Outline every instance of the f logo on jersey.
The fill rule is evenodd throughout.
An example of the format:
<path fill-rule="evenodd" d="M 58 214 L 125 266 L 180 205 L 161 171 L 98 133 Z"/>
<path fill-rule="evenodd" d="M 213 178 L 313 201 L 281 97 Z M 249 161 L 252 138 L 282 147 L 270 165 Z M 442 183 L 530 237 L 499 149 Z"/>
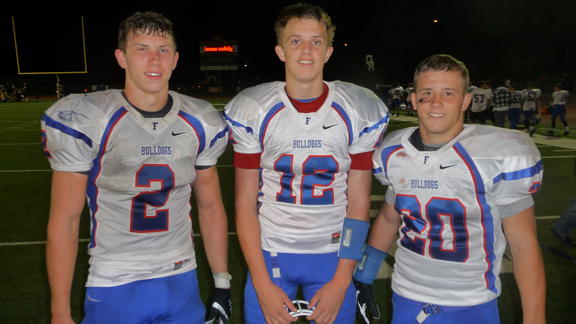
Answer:
<path fill-rule="evenodd" d="M 153 125 L 153 130 L 156 130 L 156 128 L 158 124 L 158 122 L 154 122 L 152 123 Z"/>
<path fill-rule="evenodd" d="M 429 157 L 430 156 L 424 156 L 424 160 L 423 164 L 426 164 Z"/>
<path fill-rule="evenodd" d="M 306 117 L 306 123 L 304 124 L 308 125 L 311 118 L 312 117 Z"/>

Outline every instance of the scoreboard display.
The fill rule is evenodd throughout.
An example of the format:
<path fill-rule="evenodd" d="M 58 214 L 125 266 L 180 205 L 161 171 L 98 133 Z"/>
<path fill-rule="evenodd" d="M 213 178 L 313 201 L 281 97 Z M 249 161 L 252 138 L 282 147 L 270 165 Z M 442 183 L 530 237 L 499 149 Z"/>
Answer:
<path fill-rule="evenodd" d="M 206 41 L 200 42 L 200 65 L 201 71 L 233 71 L 238 70 L 238 41 L 229 41 L 220 36 L 216 36 L 212 41 Z"/>

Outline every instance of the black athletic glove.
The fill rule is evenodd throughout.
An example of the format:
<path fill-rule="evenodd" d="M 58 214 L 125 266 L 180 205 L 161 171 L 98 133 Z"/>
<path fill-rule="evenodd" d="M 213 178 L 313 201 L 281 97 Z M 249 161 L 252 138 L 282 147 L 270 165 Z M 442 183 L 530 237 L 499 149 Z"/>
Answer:
<path fill-rule="evenodd" d="M 206 317 L 205 324 L 225 324 L 229 321 L 231 314 L 232 307 L 232 303 L 230 299 L 230 289 L 226 289 L 214 288 L 214 292 L 209 303 Z"/>
<path fill-rule="evenodd" d="M 354 281 L 354 284 L 356 288 L 357 299 L 356 312 L 357 318 L 364 324 L 370 324 L 369 316 L 368 309 L 374 319 L 380 319 L 380 314 L 379 309 L 376 303 L 372 285 L 365 284 L 360 282 Z"/>

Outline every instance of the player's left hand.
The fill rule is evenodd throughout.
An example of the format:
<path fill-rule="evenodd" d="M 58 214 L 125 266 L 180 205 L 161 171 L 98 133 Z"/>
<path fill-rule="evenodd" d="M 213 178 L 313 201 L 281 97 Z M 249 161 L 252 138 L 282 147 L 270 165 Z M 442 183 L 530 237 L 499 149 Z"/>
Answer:
<path fill-rule="evenodd" d="M 310 301 L 308 308 L 316 307 L 313 314 L 305 318 L 310 321 L 314 320 L 318 324 L 333 324 L 344 301 L 346 292 L 349 286 L 349 282 L 345 284 L 341 282 L 336 282 L 335 280 L 331 280 L 318 290 Z"/>
<path fill-rule="evenodd" d="M 230 289 L 214 288 L 214 292 L 208 305 L 209 305 L 206 317 L 205 324 L 226 324 L 230 318 L 231 315 L 232 305 L 230 298 Z"/>

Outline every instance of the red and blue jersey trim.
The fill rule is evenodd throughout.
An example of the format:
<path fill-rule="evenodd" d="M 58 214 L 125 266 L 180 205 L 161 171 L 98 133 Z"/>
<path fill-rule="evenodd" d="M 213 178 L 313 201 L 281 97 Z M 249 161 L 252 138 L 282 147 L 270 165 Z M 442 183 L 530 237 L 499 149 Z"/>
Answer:
<path fill-rule="evenodd" d="M 183 111 L 179 111 L 178 116 L 182 118 L 188 125 L 194 129 L 197 136 L 199 142 L 199 146 L 197 154 L 198 155 L 204 151 L 206 144 L 206 135 L 203 127 L 200 121 L 195 117 Z M 225 131 L 221 136 L 222 138 L 225 134 Z"/>
<path fill-rule="evenodd" d="M 388 123 L 389 118 L 389 114 L 387 113 L 385 117 L 383 118 L 378 122 L 374 125 L 367 127 L 366 127 L 359 133 L 359 137 L 361 137 L 365 134 L 367 134 L 374 130 L 378 129 L 382 124 Z M 383 130 L 385 131 L 385 130 L 387 127 Z"/>
<path fill-rule="evenodd" d="M 264 140 L 267 128 L 269 124 L 276 114 L 286 107 L 283 102 L 279 102 L 271 108 L 264 118 L 260 129 L 259 139 L 260 143 L 261 151 L 262 153 L 264 150 Z"/>
<path fill-rule="evenodd" d="M 353 135 L 352 137 L 353 132 L 351 120 L 346 112 L 340 105 L 335 102 L 333 102 L 331 106 L 340 116 L 345 123 L 347 127 L 349 140 L 349 146 L 352 145 L 353 139 Z"/>
<path fill-rule="evenodd" d="M 387 168 L 388 160 L 392 154 L 401 149 L 404 148 L 402 144 L 398 144 L 396 145 L 390 146 L 384 149 L 381 153 L 381 161 L 385 164 L 381 167 L 373 169 L 373 174 L 381 174 L 383 171 L 388 179 Z"/>
<path fill-rule="evenodd" d="M 494 178 L 493 183 L 494 185 L 502 181 L 510 181 L 517 180 L 525 178 L 529 178 L 539 173 L 543 170 L 542 162 L 540 159 L 534 166 L 530 167 L 520 170 L 512 172 L 503 172 L 499 174 Z"/>
<path fill-rule="evenodd" d="M 458 155 L 462 158 L 470 172 L 471 175 L 474 182 L 476 197 L 480 208 L 481 216 L 481 221 L 483 232 L 484 250 L 486 255 L 485 260 L 488 266 L 484 275 L 484 279 L 486 284 L 486 288 L 496 294 L 500 294 L 496 286 L 497 277 L 494 271 L 494 263 L 496 260 L 496 255 L 494 251 L 494 246 L 495 242 L 494 235 L 495 232 L 493 220 L 493 216 L 491 212 L 491 208 L 486 199 L 486 192 L 483 179 L 472 158 L 461 144 L 458 141 L 453 147 Z"/>
<path fill-rule="evenodd" d="M 60 130 L 60 131 L 77 139 L 81 140 L 86 143 L 90 147 L 92 147 L 92 140 L 85 134 L 61 123 L 44 114 L 42 121 L 44 121 L 46 126 L 56 129 Z"/>
<path fill-rule="evenodd" d="M 89 199 L 89 203 L 88 204 L 91 211 L 91 220 L 92 224 L 91 229 L 91 240 L 88 249 L 96 247 L 96 230 L 98 225 L 96 217 L 98 210 L 98 205 L 97 201 L 98 195 L 98 188 L 96 185 L 96 181 L 100 173 L 102 158 L 106 150 L 106 147 L 111 134 L 117 124 L 127 113 L 127 108 L 121 107 L 113 114 L 105 129 L 104 134 L 103 132 L 101 143 L 98 154 L 94 160 L 92 169 L 90 170 L 87 189 L 87 195 Z"/>

